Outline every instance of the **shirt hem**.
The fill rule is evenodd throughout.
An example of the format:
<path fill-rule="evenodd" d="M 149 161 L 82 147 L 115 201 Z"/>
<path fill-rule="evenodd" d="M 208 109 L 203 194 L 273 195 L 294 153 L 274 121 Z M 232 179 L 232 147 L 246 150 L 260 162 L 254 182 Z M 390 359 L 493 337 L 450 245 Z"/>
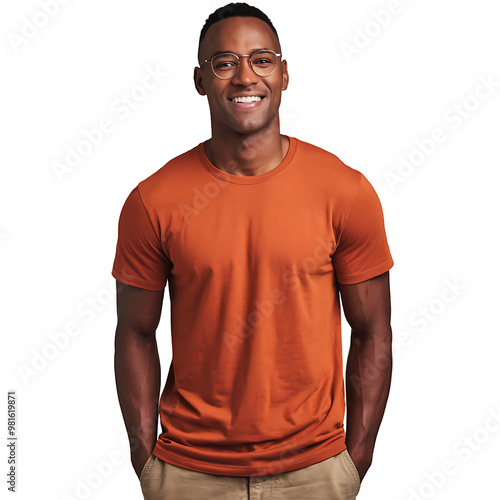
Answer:
<path fill-rule="evenodd" d="M 354 284 L 362 282 L 370 279 L 380 275 L 389 270 L 393 267 L 394 263 L 392 259 L 389 259 L 381 264 L 362 273 L 354 275 L 345 276 L 337 275 L 337 281 L 342 284 Z"/>
<path fill-rule="evenodd" d="M 200 472 L 218 475 L 233 476 L 255 476 L 272 475 L 292 471 L 313 465 L 330 458 L 340 453 L 346 449 L 345 440 L 345 436 L 344 439 L 335 441 L 332 445 L 317 452 L 312 454 L 308 454 L 301 459 L 294 460 L 293 464 L 280 466 L 278 472 L 274 472 L 268 473 L 270 469 L 274 470 L 273 463 L 257 466 L 242 466 L 227 464 L 218 465 L 184 457 L 161 448 L 161 441 L 158 441 L 153 451 L 154 455 L 163 461 L 179 467 L 195 471 Z"/>
<path fill-rule="evenodd" d="M 164 289 L 166 285 L 163 285 L 159 282 L 150 282 L 136 278 L 131 278 L 124 275 L 117 271 L 113 268 L 112 272 L 112 276 L 119 281 L 126 284 L 140 288 L 152 291 L 160 291 Z"/>

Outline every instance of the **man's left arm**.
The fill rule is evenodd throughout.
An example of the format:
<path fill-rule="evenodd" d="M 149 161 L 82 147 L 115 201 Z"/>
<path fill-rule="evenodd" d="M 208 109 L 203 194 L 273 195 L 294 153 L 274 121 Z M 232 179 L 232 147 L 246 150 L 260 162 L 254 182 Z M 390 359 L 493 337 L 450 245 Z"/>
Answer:
<path fill-rule="evenodd" d="M 392 369 L 392 332 L 390 322 L 391 311 L 389 279 L 388 271 L 376 277 L 356 284 L 338 284 L 345 316 L 352 330 L 350 347 L 347 358 L 346 375 L 346 399 L 347 413 L 346 446 L 362 480 L 371 465 L 375 442 L 385 409 L 390 388 Z"/>

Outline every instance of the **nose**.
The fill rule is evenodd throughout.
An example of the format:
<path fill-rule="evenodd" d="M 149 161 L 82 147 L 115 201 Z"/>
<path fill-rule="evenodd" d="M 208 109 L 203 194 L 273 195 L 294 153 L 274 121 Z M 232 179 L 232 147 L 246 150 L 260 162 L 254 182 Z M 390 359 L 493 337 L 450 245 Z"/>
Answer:
<path fill-rule="evenodd" d="M 245 58 L 240 56 L 238 69 L 235 75 L 233 76 L 232 81 L 235 84 L 239 84 L 247 86 L 253 83 L 257 83 L 259 76 L 252 70 L 250 63 L 250 58 L 246 56 Z"/>

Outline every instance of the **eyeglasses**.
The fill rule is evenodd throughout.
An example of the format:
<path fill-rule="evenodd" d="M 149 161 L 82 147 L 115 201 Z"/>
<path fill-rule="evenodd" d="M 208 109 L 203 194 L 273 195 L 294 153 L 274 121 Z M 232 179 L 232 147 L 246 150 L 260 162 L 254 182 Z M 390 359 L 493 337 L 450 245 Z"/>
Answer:
<path fill-rule="evenodd" d="M 259 49 L 254 51 L 249 55 L 245 55 L 239 56 L 230 52 L 219 54 L 210 59 L 204 60 L 201 64 L 211 62 L 211 66 L 214 73 L 218 78 L 225 79 L 229 79 L 235 76 L 239 68 L 240 58 L 248 57 L 250 66 L 255 73 L 259 76 L 269 76 L 276 70 L 278 59 L 282 54 L 277 54 L 273 51 L 269 49 Z"/>

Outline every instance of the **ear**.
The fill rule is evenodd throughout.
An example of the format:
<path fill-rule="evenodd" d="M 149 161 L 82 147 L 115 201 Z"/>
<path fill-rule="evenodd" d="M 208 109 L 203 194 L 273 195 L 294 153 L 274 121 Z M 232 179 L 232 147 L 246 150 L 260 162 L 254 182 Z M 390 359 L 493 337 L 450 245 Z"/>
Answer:
<path fill-rule="evenodd" d="M 282 62 L 282 86 L 281 90 L 286 90 L 288 86 L 289 80 L 289 76 L 287 66 L 287 62 L 288 61 L 284 60 Z"/>
<path fill-rule="evenodd" d="M 201 68 L 197 67 L 194 68 L 194 72 L 193 79 L 194 77 L 194 82 L 197 92 L 201 95 L 206 95 L 206 92 L 204 88 L 203 78 L 201 72 Z"/>

